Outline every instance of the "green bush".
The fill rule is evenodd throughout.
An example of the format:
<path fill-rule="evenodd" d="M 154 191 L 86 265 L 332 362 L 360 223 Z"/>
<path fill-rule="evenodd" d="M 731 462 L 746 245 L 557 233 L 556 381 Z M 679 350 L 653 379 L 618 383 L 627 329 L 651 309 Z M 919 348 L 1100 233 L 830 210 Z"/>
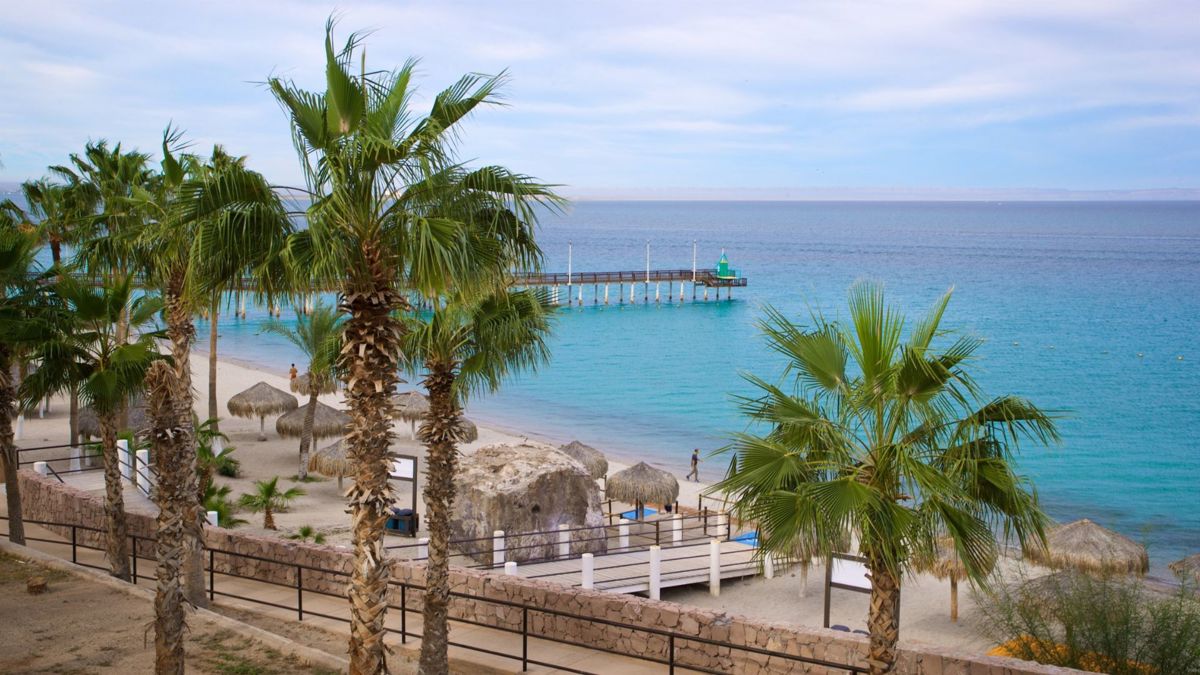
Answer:
<path fill-rule="evenodd" d="M 1078 573 L 1063 572 L 1013 585 L 995 584 L 989 592 L 976 592 L 976 600 L 985 617 L 982 630 L 1011 656 L 1043 663 L 1117 675 L 1177 675 L 1200 674 L 1200 602 L 1187 583 L 1171 595 L 1153 591 L 1135 579 L 1111 577 L 1098 578 Z"/>

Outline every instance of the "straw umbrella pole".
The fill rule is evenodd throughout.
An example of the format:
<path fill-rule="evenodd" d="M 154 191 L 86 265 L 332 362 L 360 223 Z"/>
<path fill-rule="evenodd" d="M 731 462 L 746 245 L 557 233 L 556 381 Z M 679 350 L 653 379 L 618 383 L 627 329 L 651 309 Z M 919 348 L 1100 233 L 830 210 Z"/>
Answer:
<path fill-rule="evenodd" d="M 259 441 L 268 440 L 265 431 L 265 417 L 268 415 L 297 410 L 298 400 L 293 396 L 264 382 L 259 382 L 248 389 L 230 398 L 226 405 L 229 412 L 237 417 L 248 418 L 258 417 L 260 421 Z"/>
<path fill-rule="evenodd" d="M 643 461 L 633 466 L 612 475 L 606 481 L 606 498 L 635 504 L 640 519 L 643 512 L 643 503 L 671 504 L 677 499 L 679 492 L 679 485 L 676 477 L 665 471 L 650 466 Z"/>
<path fill-rule="evenodd" d="M 1046 547 L 1034 546 L 1025 549 L 1026 558 L 1053 568 L 1073 568 L 1086 573 L 1103 574 L 1111 573 L 1144 575 L 1148 571 L 1149 561 L 1145 547 L 1120 534 L 1105 528 L 1088 519 L 1083 519 L 1054 527 L 1046 533 Z"/>
<path fill-rule="evenodd" d="M 560 446 L 559 450 L 583 464 L 595 480 L 604 477 L 608 471 L 608 462 L 604 455 L 596 449 L 577 440 L 575 440 L 568 444 Z"/>
<path fill-rule="evenodd" d="M 353 467 L 347 457 L 345 445 L 340 440 L 315 453 L 309 458 L 308 470 L 327 476 L 336 477 L 339 491 L 343 490 L 343 478 L 353 472 Z"/>
<path fill-rule="evenodd" d="M 918 563 L 918 569 L 932 574 L 939 579 L 944 580 L 948 579 L 950 583 L 950 617 L 952 622 L 958 622 L 958 582 L 968 578 L 967 570 L 958 554 L 952 538 L 948 537 L 942 537 L 938 539 L 936 549 L 929 560 Z M 992 569 L 986 569 L 984 573 L 990 573 Z"/>

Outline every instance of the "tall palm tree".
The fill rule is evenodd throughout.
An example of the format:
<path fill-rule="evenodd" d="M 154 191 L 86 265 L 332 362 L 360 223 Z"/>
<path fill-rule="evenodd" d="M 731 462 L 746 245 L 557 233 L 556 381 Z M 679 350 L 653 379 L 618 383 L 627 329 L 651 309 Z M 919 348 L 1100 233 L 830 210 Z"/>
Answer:
<path fill-rule="evenodd" d="M 850 289 L 848 323 L 812 316 L 813 327 L 804 331 L 772 308 L 759 323 L 772 349 L 788 360 L 780 385 L 748 374 L 759 395 L 742 400 L 742 411 L 764 431 L 737 435 L 729 450 L 735 454 L 729 473 L 714 489 L 732 494 L 742 514 L 760 523 L 762 550 L 788 554 L 798 541 L 816 543 L 824 555 L 836 551 L 852 534 L 871 577 L 869 665 L 873 674 L 893 672 L 899 631 L 897 611 L 902 574 L 935 554 L 939 536 L 949 536 L 970 580 L 982 584 L 998 553 L 997 530 L 1022 542 L 1042 539 L 1044 520 L 1031 482 L 1015 473 L 1013 454 L 1022 439 L 1044 444 L 1058 439 L 1053 417 L 1026 400 L 1013 396 L 985 399 L 967 370 L 981 341 L 964 335 L 950 341 L 940 324 L 952 293 L 947 292 L 904 339 L 905 322 L 901 313 L 886 304 L 882 287 L 863 282 Z"/>
<path fill-rule="evenodd" d="M 410 112 L 412 61 L 393 71 L 368 70 L 358 52 L 360 36 L 352 34 L 340 51 L 334 47 L 332 21 L 325 27 L 326 85 L 324 91 L 306 91 L 290 81 L 272 77 L 267 84 L 290 121 L 306 185 L 308 229 L 294 234 L 288 247 L 293 269 L 310 273 L 314 286 L 339 290 L 339 309 L 347 315 L 340 366 L 352 423 L 345 440 L 356 478 L 349 491 L 354 559 L 349 589 L 351 610 L 350 671 L 357 674 L 386 672 L 384 638 L 389 570 L 382 545 L 384 523 L 393 499 L 388 482 L 388 448 L 391 435 L 391 401 L 398 375 L 403 327 L 396 312 L 409 309 L 405 291 L 434 297 L 483 266 L 490 271 L 499 259 L 535 259 L 539 253 L 531 235 L 536 203 L 558 203 L 548 187 L 499 167 L 465 168 L 452 157 L 460 122 L 479 106 L 492 103 L 503 78 L 468 75 L 435 97 L 430 112 L 424 117 Z M 469 236 L 475 228 L 486 236 Z"/>
<path fill-rule="evenodd" d="M 413 360 L 413 367 L 425 370 L 423 383 L 430 395 L 430 410 L 418 433 L 427 450 L 427 476 L 424 494 L 429 543 L 423 611 L 424 615 L 420 665 L 421 673 L 448 673 L 447 650 L 448 644 L 449 558 L 450 514 L 455 496 L 454 481 L 457 465 L 458 445 L 461 440 L 461 410 L 468 395 L 479 390 L 496 390 L 505 377 L 516 371 L 532 369 L 549 358 L 545 341 L 549 334 L 551 308 L 544 296 L 530 291 L 499 292 L 480 301 L 453 299 L 434 311 L 427 321 L 410 317 L 403 349 Z"/>
<path fill-rule="evenodd" d="M 294 327 L 289 327 L 277 321 L 270 321 L 263 326 L 264 330 L 283 336 L 303 352 L 309 361 L 306 383 L 309 400 L 300 441 L 298 479 L 303 480 L 307 477 L 309 454 L 313 442 L 312 438 L 313 426 L 319 395 L 335 391 L 334 382 L 336 366 L 341 351 L 343 322 L 342 318 L 334 308 L 318 302 L 310 314 L 298 316 Z"/>
<path fill-rule="evenodd" d="M 255 492 L 243 494 L 239 501 L 239 505 L 256 513 L 262 512 L 264 517 L 263 528 L 273 530 L 277 529 L 273 516 L 277 512 L 285 510 L 292 501 L 306 493 L 296 486 L 282 491 L 278 486 L 278 475 L 268 480 L 260 480 L 255 482 Z"/>
<path fill-rule="evenodd" d="M 25 544 L 21 503 L 17 474 L 20 458 L 14 441 L 13 424 L 19 399 L 24 399 L 13 381 L 14 357 L 19 353 L 26 353 L 50 335 L 54 300 L 47 293 L 50 275 L 40 270 L 36 260 L 38 241 L 36 233 L 21 228 L 19 220 L 4 212 L 0 212 L 0 459 L 3 465 L 9 523 L 10 542 Z"/>
<path fill-rule="evenodd" d="M 70 321 L 61 322 L 59 334 L 40 345 L 34 355 L 40 366 L 25 382 L 27 400 L 37 400 L 76 385 L 82 401 L 93 408 L 99 417 L 106 493 L 106 550 L 113 576 L 126 580 L 130 578 L 127 533 L 120 468 L 116 445 L 120 413 L 132 399 L 143 392 L 146 373 L 152 362 L 160 357 L 155 340 L 161 336 L 152 323 L 163 305 L 156 296 L 135 295 L 130 276 L 109 286 L 94 287 L 64 275 L 57 282 L 57 292 L 70 313 Z M 123 318 L 128 321 L 130 336 L 121 337 Z"/>

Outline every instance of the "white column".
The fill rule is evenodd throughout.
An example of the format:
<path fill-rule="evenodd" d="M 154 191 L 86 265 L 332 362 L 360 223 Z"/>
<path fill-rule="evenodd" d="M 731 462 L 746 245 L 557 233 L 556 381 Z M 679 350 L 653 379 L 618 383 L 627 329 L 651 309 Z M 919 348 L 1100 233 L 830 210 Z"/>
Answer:
<path fill-rule="evenodd" d="M 631 281 L 630 288 L 630 295 L 629 302 L 633 305 L 635 302 L 636 283 Z"/>
<path fill-rule="evenodd" d="M 239 313 L 242 319 L 246 318 L 246 303 L 244 294 L 240 294 L 239 301 Z"/>
<path fill-rule="evenodd" d="M 559 557 L 565 559 L 570 557 L 570 538 L 569 525 L 565 524 L 558 524 L 558 553 Z"/>
<path fill-rule="evenodd" d="M 35 472 L 44 476 L 50 476 L 50 471 L 48 463 L 44 461 L 36 461 L 33 466 Z"/>
<path fill-rule="evenodd" d="M 214 527 L 219 526 L 219 513 L 216 511 L 206 511 L 206 521 L 209 525 Z"/>
<path fill-rule="evenodd" d="M 504 563 L 504 572 L 506 575 L 515 576 L 517 575 L 518 564 L 514 561 L 509 561 Z"/>
<path fill-rule="evenodd" d="M 720 595 L 720 541 L 715 538 L 710 541 L 709 564 L 709 591 L 711 596 L 716 597 Z"/>
<path fill-rule="evenodd" d="M 680 302 L 683 302 L 684 298 L 684 282 L 681 281 L 679 287 L 679 298 L 678 298 Z"/>
<path fill-rule="evenodd" d="M 697 241 L 693 239 L 693 255 L 692 278 L 692 282 L 694 285 L 696 281 L 697 267 Z"/>
<path fill-rule="evenodd" d="M 421 560 L 428 558 L 428 546 L 429 538 L 419 538 L 417 544 L 418 542 L 416 557 L 416 559 Z"/>
<path fill-rule="evenodd" d="M 654 600 L 660 600 L 661 582 L 661 548 L 657 545 L 651 545 L 649 551 L 650 555 L 649 560 L 649 597 Z"/>
<path fill-rule="evenodd" d="M 505 532 L 502 530 L 495 530 L 493 534 L 493 567 L 500 567 L 504 566 L 505 560 Z"/>
<path fill-rule="evenodd" d="M 135 482 L 140 489 L 147 495 L 152 487 L 152 475 L 149 463 L 149 450 L 138 450 L 135 454 L 136 456 L 135 471 Z"/>
<path fill-rule="evenodd" d="M 582 296 L 583 292 L 583 285 L 581 284 L 579 285 L 578 286 L 578 305 L 582 306 L 582 300 L 583 300 Z"/>
<path fill-rule="evenodd" d="M 14 440 L 23 440 L 24 414 L 22 413 L 17 416 L 17 420 L 16 425 L 14 436 Z"/>
<path fill-rule="evenodd" d="M 704 301 L 708 301 L 708 288 L 707 284 L 704 288 L 703 297 Z"/>
<path fill-rule="evenodd" d="M 121 474 L 123 478 L 129 480 L 132 476 L 132 458 L 129 449 L 129 445 L 127 440 L 121 439 L 116 442 Z"/>
<path fill-rule="evenodd" d="M 728 514 L 725 512 L 719 512 L 717 515 L 717 525 L 716 534 L 720 537 L 725 537 L 727 533 Z"/>
<path fill-rule="evenodd" d="M 609 284 L 606 283 L 604 287 L 604 304 L 607 305 L 609 304 Z"/>
<path fill-rule="evenodd" d="M 672 542 L 676 547 L 682 543 L 682 516 L 677 513 L 672 516 Z"/>
<path fill-rule="evenodd" d="M 764 556 L 764 577 L 767 579 L 774 579 L 774 563 L 772 554 L 768 551 Z"/>
<path fill-rule="evenodd" d="M 594 558 L 592 553 L 583 553 L 581 557 L 581 584 L 584 589 L 594 589 Z"/>
<path fill-rule="evenodd" d="M 82 457 L 83 451 L 80 446 L 73 446 L 71 449 L 71 456 L 69 466 L 70 471 L 79 471 L 82 467 Z"/>
<path fill-rule="evenodd" d="M 661 288 L 661 282 L 656 282 L 656 286 L 655 301 L 656 303 L 660 302 L 661 296 L 660 298 Z"/>
<path fill-rule="evenodd" d="M 619 548 L 623 550 L 629 548 L 629 534 L 630 530 L 629 525 L 630 521 L 622 517 L 619 521 L 618 533 L 619 535 Z"/>
<path fill-rule="evenodd" d="M 568 259 L 567 282 L 567 293 L 568 303 L 569 305 L 572 297 L 572 275 L 573 253 L 573 244 L 569 240 L 568 245 Z"/>
<path fill-rule="evenodd" d="M 39 418 L 44 419 L 45 415 L 48 410 L 49 404 L 49 399 L 43 399 L 39 405 Z"/>

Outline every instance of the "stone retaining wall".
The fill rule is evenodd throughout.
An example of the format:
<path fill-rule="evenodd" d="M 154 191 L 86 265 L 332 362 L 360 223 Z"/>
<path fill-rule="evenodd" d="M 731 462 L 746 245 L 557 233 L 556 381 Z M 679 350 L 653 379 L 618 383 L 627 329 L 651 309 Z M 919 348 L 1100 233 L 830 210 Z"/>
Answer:
<path fill-rule="evenodd" d="M 626 654 L 666 659 L 668 638 L 626 626 L 676 633 L 676 663 L 738 673 L 811 673 L 844 672 L 800 664 L 777 655 L 756 654 L 677 637 L 686 636 L 842 663 L 852 663 L 865 669 L 866 637 L 825 629 L 770 622 L 631 595 L 573 589 L 547 582 L 457 567 L 451 569 L 452 590 L 470 597 L 452 599 L 451 616 L 487 625 L 518 630 L 525 619 L 531 635 L 542 635 Z M 216 571 L 287 585 L 296 583 L 296 565 L 349 573 L 352 553 L 345 548 L 296 542 L 206 526 L 205 535 Z M 990 657 L 901 641 L 898 672 L 931 675 L 1054 675 L 1080 672 L 1010 659 Z M 27 470 L 19 473 L 26 519 L 67 522 L 103 529 L 103 499 Z M 304 569 L 301 582 L 306 590 L 344 595 L 347 576 Z M 424 565 L 396 560 L 393 564 L 393 605 L 400 604 L 399 583 L 424 584 Z M 153 537 L 155 519 L 146 513 L 129 513 L 130 534 Z M 421 593 L 409 591 L 405 602 L 410 609 L 421 610 Z M 80 534 L 79 541 L 101 546 L 100 533 Z M 223 555 L 224 550 L 267 560 Z M 527 613 L 504 602 L 530 606 Z M 559 616 L 552 612 L 583 617 Z"/>

